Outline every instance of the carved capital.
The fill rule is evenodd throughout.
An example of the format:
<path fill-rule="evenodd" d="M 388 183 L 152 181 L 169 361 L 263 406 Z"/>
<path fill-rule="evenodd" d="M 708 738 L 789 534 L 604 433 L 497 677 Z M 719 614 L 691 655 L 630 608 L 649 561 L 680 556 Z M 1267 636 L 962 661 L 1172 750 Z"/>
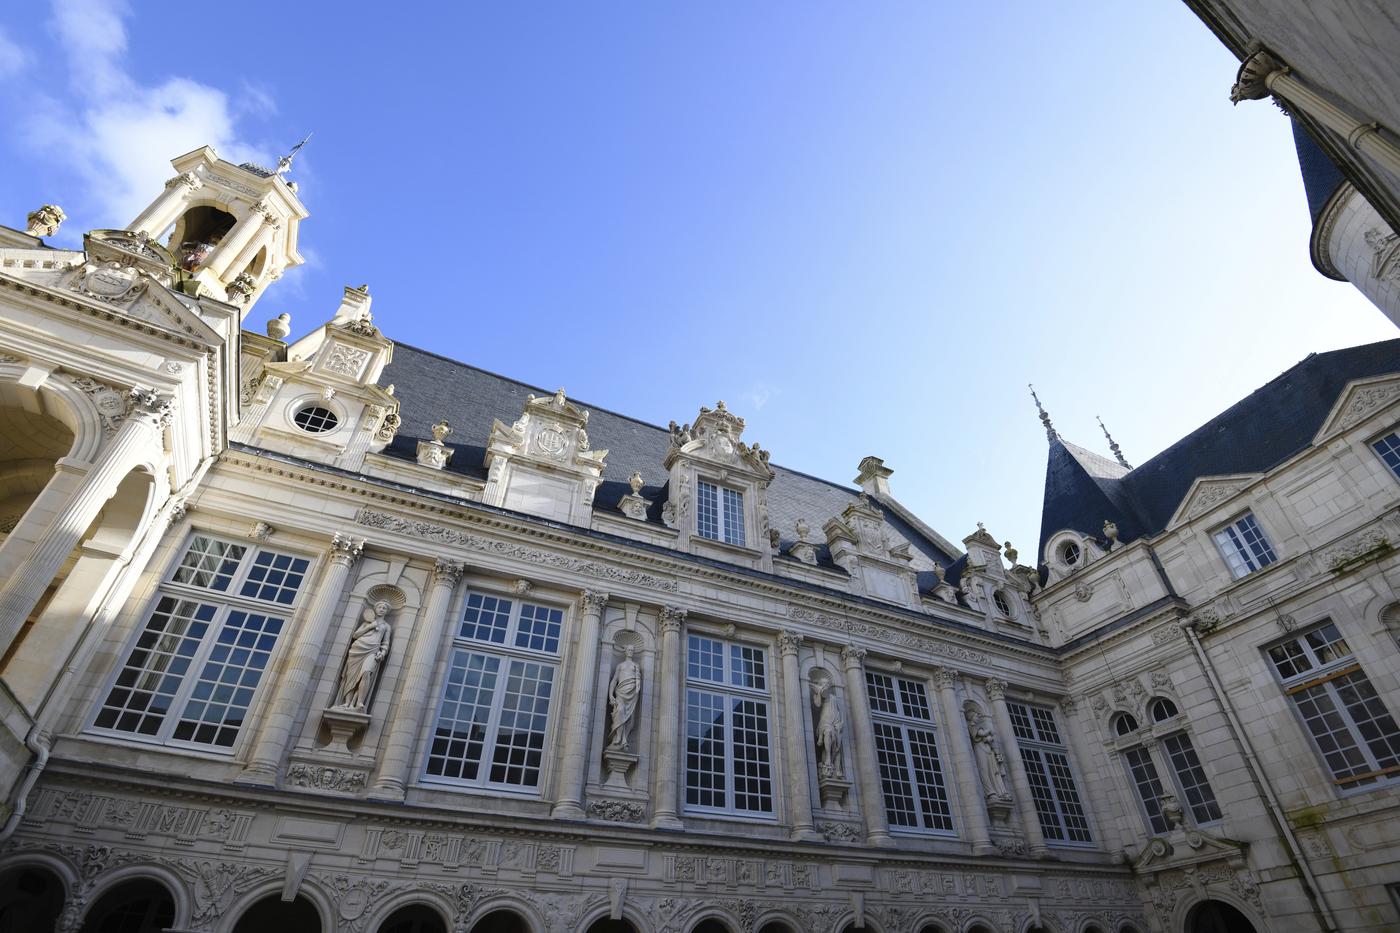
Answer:
<path fill-rule="evenodd" d="M 169 396 L 163 395 L 154 390 L 137 386 L 129 390 L 127 394 L 128 409 L 126 417 L 157 428 L 163 428 L 169 424 L 174 415 L 174 400 Z"/>
<path fill-rule="evenodd" d="M 273 219 L 273 212 L 271 207 L 264 201 L 258 201 L 251 206 L 250 213 L 262 215 L 265 220 L 269 220 Z"/>
<path fill-rule="evenodd" d="M 1077 701 L 1074 697 L 1066 695 L 1060 699 L 1059 704 L 1060 707 L 1066 714 L 1073 715 L 1077 712 Z"/>
<path fill-rule="evenodd" d="M 330 546 L 330 558 L 333 564 L 338 564 L 348 567 L 352 566 L 361 555 L 365 542 L 363 538 L 358 538 L 338 532 L 332 538 Z"/>
<path fill-rule="evenodd" d="M 866 649 L 850 645 L 846 645 L 841 650 L 841 656 L 843 663 L 847 669 L 860 668 L 867 653 Z"/>
<path fill-rule="evenodd" d="M 985 690 L 988 697 L 993 701 L 1004 700 L 1006 693 L 1009 688 L 1008 682 L 1004 680 L 992 679 L 985 682 Z"/>
<path fill-rule="evenodd" d="M 933 671 L 934 679 L 936 684 L 940 689 L 954 687 L 960 677 L 960 672 L 954 669 L 945 667 L 940 667 Z"/>
<path fill-rule="evenodd" d="M 802 635 L 789 631 L 782 631 L 778 637 L 778 642 L 782 655 L 796 655 L 804 640 Z"/>
<path fill-rule="evenodd" d="M 450 587 L 454 587 L 460 579 L 464 571 L 464 565 L 460 562 L 439 558 L 435 562 L 432 574 L 432 581 L 434 585 L 444 585 Z"/>
<path fill-rule="evenodd" d="M 660 624 L 662 632 L 679 632 L 687 616 L 687 610 L 680 608 L 666 606 L 661 609 Z"/>
<path fill-rule="evenodd" d="M 185 187 L 192 191 L 196 190 L 202 187 L 203 183 L 196 175 L 190 172 L 186 172 L 168 179 L 164 186 L 167 190 L 181 186 Z"/>
<path fill-rule="evenodd" d="M 1241 64 L 1237 73 L 1236 82 L 1231 88 L 1230 99 L 1235 105 L 1244 100 L 1258 100 L 1268 96 L 1270 91 L 1268 78 L 1281 71 L 1287 73 L 1288 69 L 1267 50 L 1259 49 L 1245 59 Z"/>
<path fill-rule="evenodd" d="M 600 591 L 592 590 L 583 590 L 581 593 L 581 600 L 585 612 L 597 614 L 601 612 L 608 602 L 609 594 Z"/>

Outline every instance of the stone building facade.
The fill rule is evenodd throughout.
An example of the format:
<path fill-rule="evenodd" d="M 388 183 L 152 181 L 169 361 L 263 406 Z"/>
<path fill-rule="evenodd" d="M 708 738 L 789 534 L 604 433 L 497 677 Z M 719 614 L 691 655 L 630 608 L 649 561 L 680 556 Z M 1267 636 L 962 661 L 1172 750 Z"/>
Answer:
<path fill-rule="evenodd" d="M 1051 426 L 1043 542 L 1028 564 L 980 527 L 954 545 L 899 503 L 881 459 L 863 458 L 850 486 L 779 467 L 722 401 L 658 428 L 389 340 L 374 321 L 368 287 L 349 287 L 327 323 L 293 343 L 284 317 L 257 335 L 241 325 L 262 292 L 295 263 L 303 208 L 285 170 L 227 163 L 205 148 L 174 160 L 177 175 L 128 231 L 91 230 L 81 251 L 44 245 L 62 212 L 36 211 L 26 232 L 0 228 L 0 781 L 8 792 L 0 836 L 0 930 L 103 930 L 602 933 L 1130 933 L 1231 930 L 1384 930 L 1400 921 L 1386 885 L 1397 881 L 1397 574 L 1400 341 L 1315 356 L 1137 471 L 1063 441 Z M 1325 700 L 1336 704 L 1330 733 L 1313 727 Z"/>

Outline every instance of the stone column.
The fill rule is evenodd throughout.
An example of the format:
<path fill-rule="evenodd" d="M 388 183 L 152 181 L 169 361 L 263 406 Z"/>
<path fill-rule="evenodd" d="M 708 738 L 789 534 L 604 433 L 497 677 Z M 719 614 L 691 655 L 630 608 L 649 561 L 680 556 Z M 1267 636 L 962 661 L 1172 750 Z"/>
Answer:
<path fill-rule="evenodd" d="M 386 730 L 378 775 L 367 796 L 372 798 L 398 800 L 403 798 L 414 767 L 413 752 L 423 726 L 423 718 L 435 708 L 430 693 L 433 673 L 454 590 L 463 572 L 462 563 L 438 559 L 434 566 L 428 599 L 419 614 L 411 654 L 404 671 L 393 716 Z"/>
<path fill-rule="evenodd" d="M 656 760 L 653 769 L 653 828 L 682 830 L 683 826 L 678 814 L 678 783 L 680 734 L 683 730 L 680 697 L 682 664 L 681 629 L 687 614 L 685 609 L 663 607 L 660 618 L 661 640 L 657 721 L 660 725 L 657 733 Z"/>
<path fill-rule="evenodd" d="M 786 737 L 786 766 L 784 770 L 787 778 L 788 798 L 792 823 L 791 839 L 820 842 L 823 838 L 815 829 L 813 817 L 808 750 L 810 742 L 804 723 L 803 710 L 805 695 L 799 672 L 798 653 L 803 640 L 802 636 L 793 632 L 783 631 L 778 640 L 782 660 L 784 717 Z"/>
<path fill-rule="evenodd" d="M 221 279 L 239 253 L 262 228 L 264 223 L 269 219 L 270 209 L 261 201 L 252 206 L 247 214 L 236 222 L 224 238 L 205 260 L 202 267 Z"/>
<path fill-rule="evenodd" d="M 260 249 L 271 244 L 277 227 L 276 222 L 270 221 L 264 224 L 227 266 L 226 271 L 235 276 L 241 273 L 253 260 Z"/>
<path fill-rule="evenodd" d="M 4 541 L 0 543 L 0 580 L 8 580 L 46 532 L 57 513 L 78 487 L 84 476 L 92 469 L 93 463 L 65 456 L 56 461 L 54 472 L 38 495 L 31 503 Z"/>
<path fill-rule="evenodd" d="M 134 220 L 129 229 L 133 231 L 143 231 L 153 238 L 158 237 L 175 219 L 188 193 L 202 188 L 202 181 L 192 173 L 184 173 L 167 180 L 164 193 Z"/>
<path fill-rule="evenodd" d="M 128 394 L 128 411 L 90 469 L 52 519 L 46 532 L 0 588 L 0 654 L 7 650 L 67 557 L 130 471 L 144 461 L 156 459 L 162 451 L 163 430 L 173 413 L 173 401 L 151 390 L 133 387 Z"/>
<path fill-rule="evenodd" d="M 346 581 L 363 548 L 364 540 L 336 533 L 331 540 L 328 565 L 314 590 L 314 596 L 303 612 L 300 624 L 288 627 L 292 643 L 276 679 L 276 691 L 267 706 L 268 713 L 263 722 L 257 742 L 239 781 L 274 786 L 282 757 L 287 749 L 292 729 L 298 714 L 306 707 L 312 674 L 329 641 L 329 633 Z"/>
<path fill-rule="evenodd" d="M 1027 841 L 1032 857 L 1042 858 L 1048 853 L 1034 800 L 1005 698 L 1008 683 L 1004 680 L 988 680 L 985 685 L 986 693 L 993 706 L 993 715 L 1006 757 Z"/>
<path fill-rule="evenodd" d="M 598 651 L 601 616 L 609 594 L 588 590 L 581 593 L 581 623 L 575 649 L 573 676 L 564 714 L 564 742 L 557 796 L 551 815 L 557 819 L 581 820 L 586 816 L 582 807 L 583 789 L 590 750 L 590 727 L 592 722 L 593 698 L 598 666 Z"/>
<path fill-rule="evenodd" d="M 992 855 L 998 853 L 990 838 L 990 823 L 981 779 L 976 770 L 974 749 L 958 699 L 955 686 L 959 678 L 958 671 L 946 668 L 937 668 L 934 672 L 949 744 L 948 754 L 952 759 L 957 782 L 961 791 L 958 796 L 962 821 L 975 855 Z"/>
<path fill-rule="evenodd" d="M 868 846 L 893 846 L 893 840 L 889 833 L 881 779 L 878 766 L 874 735 L 863 666 L 866 649 L 846 645 L 841 653 L 845 673 L 847 698 L 850 718 L 853 749 L 860 790 L 861 807 L 864 815 Z"/>

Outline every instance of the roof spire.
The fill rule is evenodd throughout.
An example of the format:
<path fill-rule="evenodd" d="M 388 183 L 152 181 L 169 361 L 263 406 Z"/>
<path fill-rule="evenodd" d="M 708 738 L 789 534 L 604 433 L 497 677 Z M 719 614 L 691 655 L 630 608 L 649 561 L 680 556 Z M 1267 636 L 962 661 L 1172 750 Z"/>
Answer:
<path fill-rule="evenodd" d="M 309 140 L 312 134 L 310 132 L 285 155 L 279 159 L 275 175 L 285 175 L 291 168 L 294 157 L 304 146 Z"/>
<path fill-rule="evenodd" d="M 1032 384 L 1027 383 L 1039 413 L 1039 417 L 1045 428 L 1048 442 L 1052 444 L 1060 440 L 1058 433 L 1054 428 L 1049 415 L 1041 404 Z"/>
<path fill-rule="evenodd" d="M 1102 420 L 1100 416 L 1095 416 L 1101 428 L 1118 463 L 1129 470 L 1133 469 L 1132 465 L 1125 459 L 1120 446 L 1112 437 Z"/>

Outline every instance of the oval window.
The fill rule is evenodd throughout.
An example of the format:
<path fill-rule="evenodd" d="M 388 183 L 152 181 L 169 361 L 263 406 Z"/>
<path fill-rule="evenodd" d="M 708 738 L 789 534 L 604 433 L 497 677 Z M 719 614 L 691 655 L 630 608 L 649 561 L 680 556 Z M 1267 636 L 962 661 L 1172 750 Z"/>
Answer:
<path fill-rule="evenodd" d="M 304 431 L 315 434 L 325 433 L 337 428 L 339 421 L 338 417 L 333 411 L 318 405 L 309 405 L 298 410 L 295 414 L 293 419 L 295 424 Z"/>

